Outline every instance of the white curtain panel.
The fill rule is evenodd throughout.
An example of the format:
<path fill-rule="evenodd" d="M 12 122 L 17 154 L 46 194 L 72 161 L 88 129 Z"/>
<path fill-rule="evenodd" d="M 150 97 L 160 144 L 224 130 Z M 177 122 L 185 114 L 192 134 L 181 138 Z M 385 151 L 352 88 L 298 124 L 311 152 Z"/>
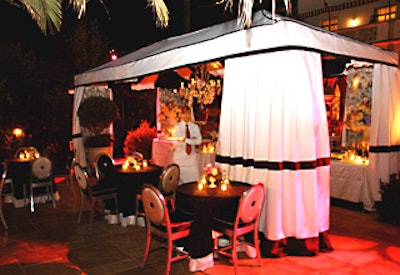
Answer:
<path fill-rule="evenodd" d="M 85 149 L 83 141 L 84 133 L 84 129 L 81 128 L 79 121 L 79 117 L 77 116 L 77 112 L 81 102 L 85 99 L 92 96 L 101 96 L 113 99 L 112 90 L 105 86 L 80 86 L 75 89 L 72 114 L 72 137 L 75 157 L 78 163 L 83 167 L 87 167 L 87 163 L 86 158 Z M 114 126 L 110 125 L 109 132 L 111 134 L 113 134 L 113 127 Z"/>
<path fill-rule="evenodd" d="M 278 240 L 289 237 L 304 238 L 315 237 L 329 228 L 330 186 L 329 163 L 330 149 L 323 90 L 323 83 L 321 57 L 318 53 L 295 50 L 287 50 L 225 60 L 225 73 L 221 111 L 217 160 L 220 166 L 225 169 L 232 180 L 251 183 L 262 182 L 266 188 L 266 198 L 261 217 L 260 229 L 269 240 Z"/>
<path fill-rule="evenodd" d="M 86 167 L 87 163 L 86 162 L 85 152 L 83 143 L 83 139 L 80 126 L 79 119 L 77 115 L 77 111 L 81 102 L 83 93 L 85 89 L 85 87 L 77 87 L 75 90 L 74 97 L 72 115 L 72 138 L 74 150 L 75 157 L 77 161 L 82 167 Z"/>
<path fill-rule="evenodd" d="M 371 181 L 375 187 L 372 191 L 376 201 L 382 200 L 379 191 L 379 180 L 385 182 L 389 182 L 389 175 L 395 173 L 399 173 L 400 169 L 400 72 L 399 68 L 380 64 L 374 64 L 373 80 L 372 119 L 371 123 L 369 164 L 371 175 Z"/>

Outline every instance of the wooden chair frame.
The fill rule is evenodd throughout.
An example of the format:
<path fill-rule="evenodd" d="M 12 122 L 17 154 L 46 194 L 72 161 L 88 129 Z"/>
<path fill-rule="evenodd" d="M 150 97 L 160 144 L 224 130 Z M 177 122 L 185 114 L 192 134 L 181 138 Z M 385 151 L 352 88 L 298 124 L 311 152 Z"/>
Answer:
<path fill-rule="evenodd" d="M 158 188 L 161 192 L 166 200 L 170 210 L 175 210 L 175 205 L 174 201 L 175 197 L 175 190 L 179 183 L 180 173 L 180 169 L 178 165 L 173 163 L 166 166 L 161 173 L 158 185 Z M 140 211 L 141 197 L 141 193 L 136 193 L 135 210 L 135 219 L 136 226 L 138 223 L 138 217 L 144 217 L 145 213 Z"/>
<path fill-rule="evenodd" d="M 176 249 L 174 242 L 189 236 L 190 232 L 191 221 L 180 221 L 176 222 L 171 220 L 170 216 L 170 212 L 168 208 L 164 197 L 158 188 L 150 184 L 144 184 L 142 190 L 142 199 L 146 220 L 146 243 L 142 266 L 144 266 L 148 258 L 149 252 L 151 252 L 163 248 L 167 248 L 167 261 L 166 274 L 169 275 L 171 268 L 171 264 L 177 261 L 188 258 L 190 256 L 186 252 Z M 150 246 L 153 235 L 166 241 L 166 246 L 164 242 L 150 251 Z M 176 256 L 173 256 L 172 252 L 176 252 Z"/>
<path fill-rule="evenodd" d="M 261 211 L 264 204 L 265 192 L 263 183 L 258 183 L 253 185 L 247 190 L 243 194 L 240 199 L 238 208 L 233 222 L 222 218 L 214 218 L 212 226 L 212 230 L 221 233 L 224 235 L 229 237 L 230 241 L 229 245 L 221 248 L 217 248 L 215 252 L 223 256 L 230 258 L 234 266 L 235 274 L 238 274 L 238 254 L 237 247 L 243 243 L 251 246 L 255 248 L 257 255 L 258 266 L 262 266 L 261 257 L 259 235 L 258 229 Z M 253 241 L 252 243 L 244 241 L 244 234 L 253 233 Z"/>

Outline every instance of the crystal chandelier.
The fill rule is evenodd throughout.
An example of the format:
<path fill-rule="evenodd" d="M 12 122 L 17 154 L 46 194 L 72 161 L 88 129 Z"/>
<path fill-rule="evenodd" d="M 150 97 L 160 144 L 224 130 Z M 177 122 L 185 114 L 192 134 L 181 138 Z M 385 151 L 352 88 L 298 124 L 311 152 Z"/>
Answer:
<path fill-rule="evenodd" d="M 190 80 L 190 82 L 185 85 L 185 83 L 181 81 L 181 86 L 179 90 L 180 96 L 184 99 L 189 102 L 190 106 L 194 99 L 196 99 L 197 103 L 201 105 L 208 105 L 213 103 L 216 96 L 221 94 L 221 90 L 222 88 L 220 79 L 215 80 L 210 78 L 210 74 L 207 70 L 205 65 L 202 65 L 195 68 L 194 73 Z"/>

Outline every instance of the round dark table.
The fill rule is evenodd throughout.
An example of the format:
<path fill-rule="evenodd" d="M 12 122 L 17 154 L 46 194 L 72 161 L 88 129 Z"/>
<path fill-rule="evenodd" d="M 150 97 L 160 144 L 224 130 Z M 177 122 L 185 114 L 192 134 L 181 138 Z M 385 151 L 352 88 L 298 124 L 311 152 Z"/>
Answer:
<path fill-rule="evenodd" d="M 144 183 L 149 183 L 158 186 L 159 179 L 162 171 L 162 167 L 154 165 L 149 165 L 148 167 L 137 170 L 133 169 L 123 170 L 122 165 L 118 165 L 111 168 L 110 169 L 105 176 L 105 181 L 111 183 L 117 187 L 118 191 L 118 206 L 120 213 L 121 211 L 124 217 L 135 215 L 136 193 L 141 191 L 141 189 Z"/>
<path fill-rule="evenodd" d="M 227 190 L 222 191 L 219 186 L 215 188 L 210 188 L 206 187 L 202 190 L 198 190 L 196 181 L 178 186 L 176 193 L 176 208 L 189 214 L 193 215 L 193 221 L 189 238 L 189 240 L 185 246 L 185 250 L 189 252 L 191 258 L 201 258 L 206 256 L 213 252 L 213 243 L 211 226 L 213 218 L 217 216 L 222 216 L 231 215 L 236 212 L 239 200 L 244 191 L 246 191 L 250 186 L 249 184 L 240 182 L 231 182 L 228 186 Z"/>
<path fill-rule="evenodd" d="M 28 196 L 31 173 L 31 164 L 32 160 L 27 160 L 16 158 L 11 158 L 7 160 L 8 172 L 7 177 L 12 179 L 13 188 L 14 194 L 15 199 L 19 200 L 24 198 L 24 190 L 26 190 Z"/>

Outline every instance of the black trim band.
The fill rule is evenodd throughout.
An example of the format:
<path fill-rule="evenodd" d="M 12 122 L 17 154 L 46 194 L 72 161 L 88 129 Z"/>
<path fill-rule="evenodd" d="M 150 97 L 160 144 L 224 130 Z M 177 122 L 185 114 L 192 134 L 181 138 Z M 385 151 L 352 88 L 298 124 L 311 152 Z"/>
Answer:
<path fill-rule="evenodd" d="M 372 153 L 385 153 L 396 152 L 400 152 L 400 145 L 394 145 L 392 146 L 370 146 L 369 152 L 370 151 Z"/>
<path fill-rule="evenodd" d="M 72 137 L 72 139 L 77 138 L 83 137 L 82 136 L 82 134 L 80 133 L 76 133 L 78 134 L 73 134 Z"/>
<path fill-rule="evenodd" d="M 314 169 L 318 167 L 330 165 L 330 158 L 321 158 L 314 161 L 303 161 L 297 162 L 285 161 L 281 162 L 259 161 L 255 161 L 252 159 L 243 159 L 242 157 L 238 157 L 234 158 L 221 156 L 222 155 L 216 155 L 216 162 L 223 163 L 231 165 L 242 165 L 245 167 L 253 166 L 255 168 L 267 169 L 272 170 L 301 170 Z"/>

